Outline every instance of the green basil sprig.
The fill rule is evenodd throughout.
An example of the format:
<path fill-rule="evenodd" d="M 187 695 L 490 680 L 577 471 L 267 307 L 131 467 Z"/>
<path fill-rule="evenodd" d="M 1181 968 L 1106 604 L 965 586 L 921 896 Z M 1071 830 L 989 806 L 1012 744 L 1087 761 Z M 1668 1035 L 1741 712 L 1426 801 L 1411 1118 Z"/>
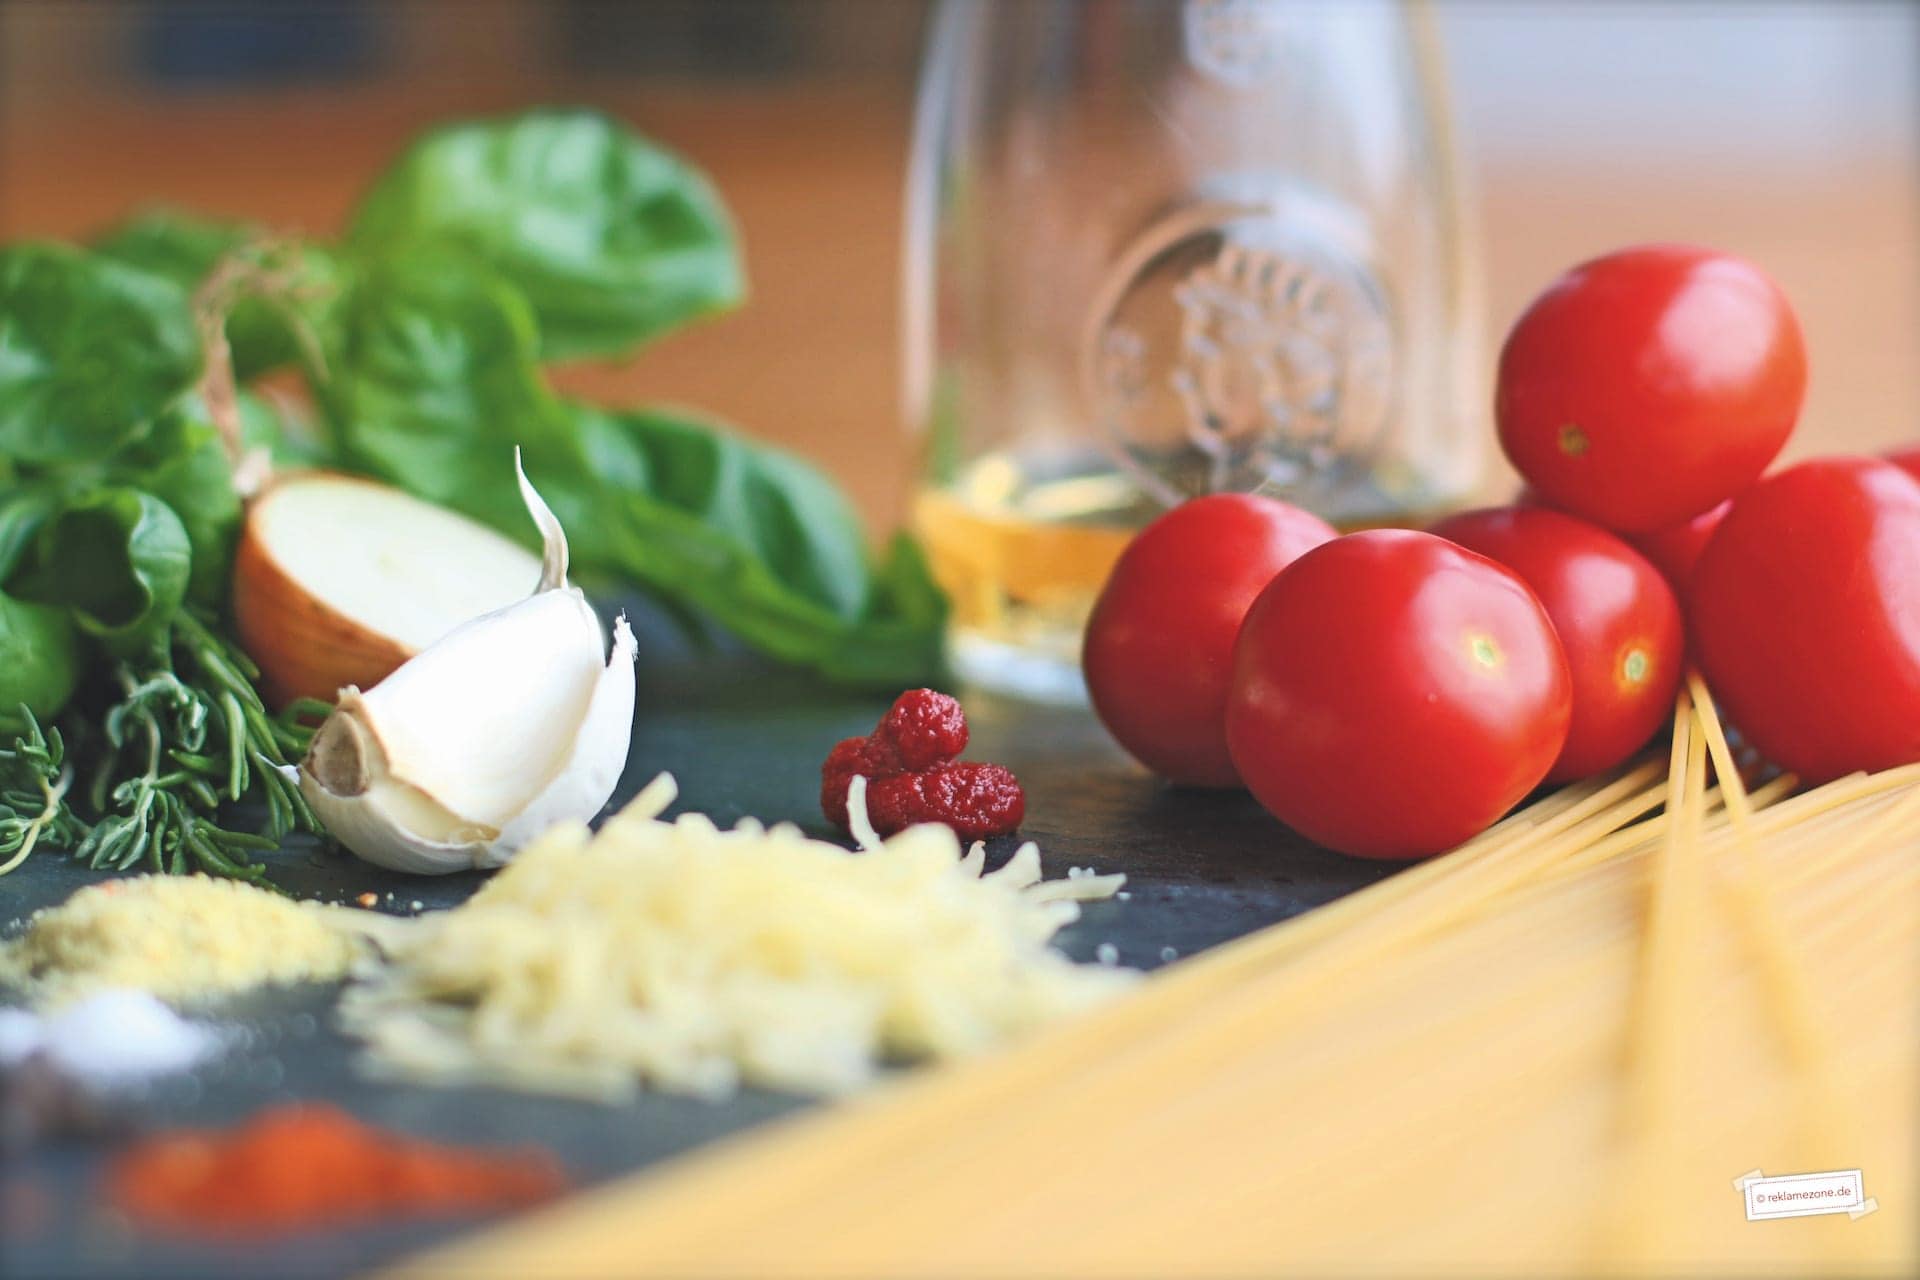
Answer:
<path fill-rule="evenodd" d="M 228 450 L 196 391 L 203 358 L 189 279 L 173 280 L 106 256 L 29 243 L 0 250 L 0 874 L 39 848 L 63 850 L 96 866 L 202 871 L 255 878 L 265 873 L 248 851 L 275 847 L 287 830 L 318 830 L 311 812 L 273 768 L 298 755 L 307 730 L 267 716 L 245 657 L 189 604 L 224 609 L 241 510 Z M 255 397 L 241 393 L 241 426 L 250 443 L 273 446 L 277 423 Z M 242 798 L 266 805 L 267 834 L 232 828 L 222 807 Z"/>
<path fill-rule="evenodd" d="M 9 585 L 23 597 L 42 604 L 68 607 L 76 626 L 102 641 L 111 652 L 131 652 L 166 627 L 185 598 L 192 550 L 185 526 L 167 503 L 136 488 L 108 488 L 73 497 L 41 523 L 32 551 Z"/>
<path fill-rule="evenodd" d="M 538 110 L 507 121 L 467 122 L 434 131 L 413 145 L 373 186 L 354 213 L 347 245 L 362 260 L 397 259 L 421 250 L 466 252 L 525 296 L 538 321 L 541 356 L 548 358 L 617 354 L 699 316 L 733 307 L 743 296 L 744 282 L 732 229 L 720 202 L 703 178 L 678 159 L 598 113 L 581 110 Z"/>
<path fill-rule="evenodd" d="M 35 714 L 50 715 L 64 706 L 77 686 L 80 674 L 80 656 L 71 621 L 65 609 L 23 601 L 0 590 L 0 708 L 23 707 Z"/>
<path fill-rule="evenodd" d="M 584 577 L 637 582 L 670 606 L 710 618 L 763 652 L 848 683 L 897 688 L 939 670 L 944 603 L 915 548 L 905 541 L 876 561 L 845 495 L 817 469 L 790 453 L 751 442 L 724 426 L 683 410 L 610 410 L 568 401 L 550 391 L 538 366 L 538 318 L 523 295 L 502 278 L 426 253 L 363 271 L 335 315 L 338 346 L 330 354 L 325 403 L 348 462 L 525 539 L 529 536 L 517 489 L 495 461 L 520 445 L 530 474 L 570 531 L 575 565 Z"/>
<path fill-rule="evenodd" d="M 314 242 L 279 242 L 264 228 L 252 224 L 209 219 L 172 209 L 155 209 L 117 226 L 92 245 L 95 254 L 167 279 L 189 294 L 205 285 L 219 267 L 251 267 L 258 278 L 226 300 L 224 321 L 235 376 L 242 381 L 308 359 L 325 326 L 328 310 L 343 286 L 346 267 L 331 250 Z"/>
<path fill-rule="evenodd" d="M 128 447 L 101 469 L 103 482 L 128 488 L 137 487 L 176 515 L 189 543 L 190 565 L 186 598 L 210 607 L 223 607 L 229 591 L 232 560 L 242 514 L 240 499 L 234 488 L 226 447 L 196 399 L 189 397 L 160 418 L 147 436 Z M 258 412 L 250 398 L 243 405 L 243 415 Z"/>
<path fill-rule="evenodd" d="M 561 357 L 618 354 L 698 316 L 737 304 L 745 291 L 738 250 L 724 207 L 697 172 L 606 116 L 583 110 L 539 110 L 511 119 L 457 124 L 427 134 L 371 185 L 339 246 L 283 245 L 268 268 L 260 229 L 167 211 L 144 215 L 100 240 L 99 251 L 188 285 L 238 256 L 260 260 L 265 292 L 236 299 L 225 326 L 239 376 L 299 357 L 328 428 L 326 448 L 306 460 L 376 475 L 524 539 L 529 536 L 511 473 L 498 461 L 523 446 L 529 470 L 572 534 L 582 576 L 643 585 L 683 623 L 705 617 L 777 659 L 811 667 L 835 681 L 887 688 L 937 677 L 945 606 L 916 547 L 904 542 L 874 554 L 842 493 L 813 466 L 694 412 L 656 408 L 603 408 L 568 402 L 549 388 L 541 363 Z M 196 546 L 195 599 L 224 567 L 215 538 L 191 531 Z"/>
<path fill-rule="evenodd" d="M 103 456 L 131 441 L 195 383 L 202 365 L 185 292 L 168 280 L 66 246 L 28 242 L 0 250 L 0 453 L 19 463 L 83 462 Z"/>

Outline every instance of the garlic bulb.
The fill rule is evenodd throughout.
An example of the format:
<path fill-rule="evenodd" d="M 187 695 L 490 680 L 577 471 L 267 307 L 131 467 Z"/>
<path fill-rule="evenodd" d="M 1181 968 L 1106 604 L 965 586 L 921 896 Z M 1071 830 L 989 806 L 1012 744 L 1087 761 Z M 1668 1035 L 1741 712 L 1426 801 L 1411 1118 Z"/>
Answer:
<path fill-rule="evenodd" d="M 541 580 L 528 598 L 474 618 L 412 657 L 368 691 L 345 687 L 298 768 L 300 788 L 331 835 L 363 859 L 396 870 L 434 875 L 500 864 L 557 821 L 589 819 L 607 802 L 626 764 L 635 696 L 635 641 L 623 615 L 615 620 L 609 656 L 600 622 L 580 591 L 566 584 L 568 545 L 557 519 L 527 479 L 515 452 L 520 491 L 544 540 Z"/>

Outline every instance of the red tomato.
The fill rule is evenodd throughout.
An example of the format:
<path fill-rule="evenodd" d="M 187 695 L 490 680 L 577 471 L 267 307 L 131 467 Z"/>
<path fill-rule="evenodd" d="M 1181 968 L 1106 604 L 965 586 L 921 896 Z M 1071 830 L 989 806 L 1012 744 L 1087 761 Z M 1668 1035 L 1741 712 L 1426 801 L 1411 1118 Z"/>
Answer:
<path fill-rule="evenodd" d="M 1809 461 L 1767 478 L 1736 501 L 1697 564 L 1687 607 L 1694 646 L 1716 700 L 1764 756 L 1808 782 L 1920 760 L 1920 482 L 1884 460 L 1838 457 Z"/>
<path fill-rule="evenodd" d="M 1920 445 L 1908 449 L 1893 451 L 1886 455 L 1888 460 L 1901 467 L 1916 478 L 1920 480 Z"/>
<path fill-rule="evenodd" d="M 1567 740 L 1572 685 L 1565 658 L 1541 603 L 1516 575 L 1494 562 L 1429 534 L 1398 529 L 1351 534 L 1307 553 L 1266 587 L 1249 612 L 1236 645 L 1226 724 L 1232 759 L 1257 799 L 1283 822 L 1325 846 L 1365 858 L 1408 859 L 1437 853 L 1471 837 L 1507 812 L 1543 779 Z"/>
<path fill-rule="evenodd" d="M 1579 519 L 1540 507 L 1511 507 L 1468 512 L 1441 521 L 1430 532 L 1494 560 L 1518 574 L 1540 599 L 1563 647 L 1572 678 L 1572 717 L 1567 740 L 1545 781 L 1569 782 L 1609 769 L 1630 757 L 1670 720 L 1683 669 L 1685 647 L 1680 607 L 1670 586 L 1650 562 L 1618 537 Z"/>
<path fill-rule="evenodd" d="M 1645 532 L 1680 523 L 1733 496 L 1757 478 L 1784 445 L 1800 410 L 1806 379 L 1806 360 L 1799 324 L 1783 292 L 1757 267 L 1729 255 L 1684 246 L 1654 245 L 1623 250 L 1575 267 L 1542 293 L 1514 325 L 1500 357 L 1496 409 L 1500 439 L 1513 464 L 1550 504 L 1620 532 Z"/>
<path fill-rule="evenodd" d="M 1659 569 L 1673 589 L 1684 596 L 1696 564 L 1709 539 L 1732 505 L 1730 500 L 1680 524 L 1629 537 L 1628 541 Z"/>
<path fill-rule="evenodd" d="M 1153 771 L 1177 783 L 1215 787 L 1240 785 L 1224 740 L 1224 712 L 1234 639 L 1249 605 L 1273 577 L 1302 553 L 1337 536 L 1321 518 L 1277 500 L 1253 495 L 1221 494 L 1198 498 L 1169 511 L 1140 532 L 1123 552 L 1093 609 L 1084 639 L 1083 667 L 1094 710 L 1120 745 Z"/>

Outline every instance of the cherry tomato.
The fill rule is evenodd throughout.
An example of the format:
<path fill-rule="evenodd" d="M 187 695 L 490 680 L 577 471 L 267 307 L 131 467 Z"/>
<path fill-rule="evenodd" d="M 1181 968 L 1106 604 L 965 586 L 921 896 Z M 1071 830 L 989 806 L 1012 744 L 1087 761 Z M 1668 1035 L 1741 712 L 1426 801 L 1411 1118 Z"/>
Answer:
<path fill-rule="evenodd" d="M 1920 482 L 1885 460 L 1838 457 L 1809 461 L 1769 477 L 1738 499 L 1700 557 L 1692 583 L 1687 611 L 1697 654 L 1716 700 L 1764 756 L 1811 783 L 1856 770 L 1877 770 L 1920 759 Z"/>
<path fill-rule="evenodd" d="M 1376 530 L 1340 538 L 1305 554 L 1263 590 L 1248 614 L 1236 645 L 1226 724 L 1232 759 L 1255 797 L 1279 819 L 1320 844 L 1357 856 L 1402 860 L 1437 853 L 1475 835 L 1513 807 L 1545 777 L 1566 740 L 1572 705 L 1571 680 L 1561 646 L 1540 603 L 1518 576 L 1492 561 L 1425 532 Z"/>
<path fill-rule="evenodd" d="M 1907 449 L 1894 451 L 1885 455 L 1889 461 L 1902 468 L 1917 479 L 1920 479 L 1920 445 Z"/>
<path fill-rule="evenodd" d="M 1609 769 L 1630 757 L 1670 720 L 1683 669 L 1685 648 L 1680 606 L 1667 582 L 1649 561 L 1616 536 L 1582 520 L 1540 507 L 1509 507 L 1462 513 L 1438 523 L 1430 532 L 1494 560 L 1518 574 L 1541 600 L 1564 650 L 1572 680 L 1572 718 L 1565 745 L 1545 780 L 1549 782 L 1571 781 Z"/>
<path fill-rule="evenodd" d="M 1659 569 L 1675 592 L 1684 597 L 1695 566 L 1709 539 L 1732 505 L 1732 499 L 1684 522 L 1647 533 L 1629 536 L 1627 540 Z"/>
<path fill-rule="evenodd" d="M 1301 554 L 1337 535 L 1321 518 L 1277 500 L 1253 495 L 1221 494 L 1199 498 L 1171 510 L 1141 531 L 1123 552 L 1091 613 L 1083 645 L 1083 667 L 1094 709 L 1119 744 L 1153 771 L 1177 783 L 1216 788 L 1240 785 L 1225 742 L 1224 712 L 1234 639 L 1250 603 L 1275 575 Z"/>
<path fill-rule="evenodd" d="M 1620 532 L 1647 532 L 1680 523 L 1733 496 L 1758 477 L 1784 444 L 1802 407 L 1807 363 L 1798 321 L 1779 287 L 1755 266 L 1733 256 L 1685 246 L 1653 245 L 1623 250 L 1571 269 L 1535 300 L 1511 330 L 1500 358 L 1495 408 L 1501 442 L 1510 460 L 1550 504 Z"/>

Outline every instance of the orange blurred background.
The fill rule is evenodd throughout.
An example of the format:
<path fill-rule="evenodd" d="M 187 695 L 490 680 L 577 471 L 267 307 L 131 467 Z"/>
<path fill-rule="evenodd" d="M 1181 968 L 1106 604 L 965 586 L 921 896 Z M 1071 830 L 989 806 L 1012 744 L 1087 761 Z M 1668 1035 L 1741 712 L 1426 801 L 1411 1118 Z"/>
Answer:
<path fill-rule="evenodd" d="M 162 202 L 318 232 L 333 231 L 370 175 L 428 123 L 550 101 L 603 106 L 692 159 L 714 178 L 741 225 L 752 298 L 739 312 L 666 339 L 627 364 L 562 370 L 567 387 L 596 397 L 678 401 L 721 413 L 754 434 L 805 450 L 838 474 L 876 526 L 898 521 L 908 497 L 910 452 L 898 414 L 897 290 L 903 174 L 925 5 L 904 0 L 666 0 L 621 5 L 589 0 L 357 0 L 272 5 L 141 0 L 102 4 L 19 1 L 0 7 L 0 236 L 84 236 L 136 208 Z M 1915 132 L 1920 6 L 1900 5 L 1492 3 L 1438 5 L 1469 164 L 1479 189 L 1493 337 L 1561 267 L 1614 246 L 1644 239 L 1700 240 L 1754 257 L 1781 280 L 1800 308 L 1815 374 L 1797 452 L 1886 447 L 1920 434 L 1920 139 Z"/>

